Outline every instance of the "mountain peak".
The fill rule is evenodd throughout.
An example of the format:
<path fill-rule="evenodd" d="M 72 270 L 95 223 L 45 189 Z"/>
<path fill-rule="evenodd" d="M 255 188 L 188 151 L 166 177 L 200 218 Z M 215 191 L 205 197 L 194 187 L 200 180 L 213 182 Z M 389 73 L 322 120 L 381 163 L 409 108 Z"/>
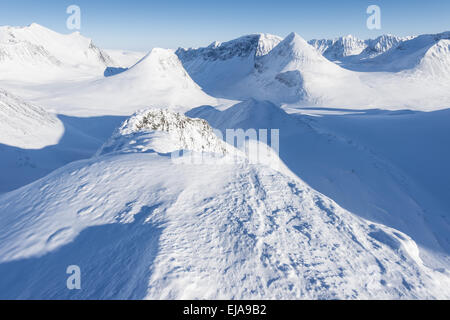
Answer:
<path fill-rule="evenodd" d="M 214 134 L 213 130 L 206 120 L 200 119 L 190 118 L 180 113 L 165 109 L 152 108 L 139 111 L 123 123 L 121 127 L 115 132 L 113 136 L 99 151 L 98 155 L 114 152 L 143 152 L 147 150 L 152 150 L 162 153 L 167 153 L 179 150 L 189 150 L 199 152 L 206 152 L 215 153 L 223 155 L 227 152 L 228 147 L 225 142 L 220 139 Z"/>

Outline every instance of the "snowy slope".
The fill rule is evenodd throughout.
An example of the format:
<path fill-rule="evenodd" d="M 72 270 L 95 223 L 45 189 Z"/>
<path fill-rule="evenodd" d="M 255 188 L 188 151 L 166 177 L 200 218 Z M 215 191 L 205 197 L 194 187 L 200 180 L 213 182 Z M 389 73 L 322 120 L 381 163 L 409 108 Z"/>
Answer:
<path fill-rule="evenodd" d="M 227 42 L 224 50 L 217 44 L 195 50 L 178 50 L 177 52 L 190 75 L 208 92 L 215 96 L 235 100 L 257 99 L 270 101 L 295 107 L 310 106 L 361 109 L 378 108 L 392 110 L 410 109 L 415 110 L 436 110 L 450 107 L 450 82 L 437 74 L 446 75 L 447 61 L 446 33 L 403 38 L 387 35 L 366 42 L 363 50 L 360 41 L 353 37 L 346 37 L 334 41 L 335 46 L 327 47 L 323 44 L 312 42 L 316 47 L 309 44 L 297 34 L 292 33 L 263 55 L 245 54 L 238 56 L 229 53 L 250 52 L 242 49 L 242 44 L 238 40 Z M 329 49 L 329 54 L 341 57 L 339 65 L 325 58 L 321 53 Z M 245 46 L 254 51 L 255 46 Z M 424 54 L 430 49 L 429 55 Z"/>
<path fill-rule="evenodd" d="M 18 80 L 31 81 L 30 76 L 34 79 L 51 79 L 55 77 L 63 77 L 70 78 L 67 74 L 91 75 L 102 74 L 107 66 L 114 66 L 115 62 L 111 59 L 107 53 L 95 46 L 91 39 L 86 38 L 82 36 L 77 32 L 66 35 L 61 34 L 34 23 L 26 27 L 12 27 L 6 26 L 0 27 L 0 63 L 1 79 Z"/>
<path fill-rule="evenodd" d="M 42 108 L 25 102 L 19 98 L 5 91 L 0 89 L 0 143 L 11 146 L 30 149 L 39 149 L 49 145 L 56 144 L 63 134 L 63 127 L 61 122 L 53 115 L 47 112 Z"/>
<path fill-rule="evenodd" d="M 299 179 L 288 177 L 263 165 L 252 165 L 245 162 L 197 165 L 174 162 L 166 155 L 144 148 L 176 129 L 181 130 L 184 122 L 182 118 L 179 124 L 148 139 L 136 141 L 130 136 L 129 145 L 135 145 L 135 152 L 117 150 L 88 160 L 73 163 L 28 186 L 0 197 L 0 233 L 2 237 L 0 248 L 0 272 L 0 294 L 2 298 L 87 298 L 92 299 L 129 298 L 168 299 L 317 298 L 325 299 L 346 298 L 449 298 L 449 274 L 432 271 L 422 264 L 415 244 L 408 236 L 390 228 L 364 220 L 341 208 L 335 203 L 312 189 Z M 75 263 L 82 269 L 82 291 L 67 291 L 65 269 Z M 176 115 L 165 112 L 161 119 L 176 119 Z"/>
<path fill-rule="evenodd" d="M 328 59 L 333 61 L 335 60 L 339 60 L 345 57 L 360 54 L 367 46 L 365 41 L 359 39 L 351 35 L 346 36 L 331 40 L 323 39 L 318 40 L 314 39 L 307 42 L 314 47 L 323 55 Z"/>
<path fill-rule="evenodd" d="M 379 36 L 375 39 L 362 40 L 350 35 L 330 40 L 328 39 L 314 39 L 307 42 L 314 47 L 328 59 L 332 61 L 339 61 L 348 63 L 351 62 L 355 63 L 362 60 L 373 58 L 399 45 L 403 41 L 411 40 L 414 37 L 399 37 L 388 34 Z"/>
<path fill-rule="evenodd" d="M 297 34 L 292 33 L 266 55 L 257 60 L 254 72 L 236 85 L 243 88 L 241 98 L 252 97 L 262 100 L 269 100 L 276 103 L 325 104 L 331 106 L 346 104 L 356 104 L 363 105 L 367 102 L 364 96 L 370 94 L 371 89 L 361 82 L 358 75 L 342 68 L 323 57 L 320 53 Z M 351 95 L 357 89 L 360 95 Z"/>
<path fill-rule="evenodd" d="M 268 53 L 282 40 L 280 37 L 268 34 L 255 34 L 253 35 L 248 35 L 229 41 L 221 43 L 215 42 L 206 48 L 190 49 L 179 48 L 176 53 L 192 78 L 207 92 L 216 96 L 221 96 L 233 89 L 236 82 L 251 73 L 258 58 Z"/>
<path fill-rule="evenodd" d="M 259 42 L 254 41 L 252 46 L 248 44 L 248 37 L 243 37 L 226 43 L 225 49 L 221 49 L 220 45 L 188 51 L 180 49 L 177 52 L 190 75 L 204 87 L 206 91 L 220 97 L 238 100 L 253 98 L 272 101 L 278 103 L 291 103 L 336 106 L 342 106 L 346 104 L 366 106 L 375 102 L 374 100 L 367 101 L 367 97 L 376 95 L 372 89 L 361 81 L 359 75 L 344 69 L 324 58 L 320 53 L 297 34 L 292 33 L 281 41 L 272 41 L 264 47 L 270 48 L 273 44 L 272 50 L 264 50 L 262 54 L 256 54 L 257 45 L 264 38 L 257 38 Z M 243 51 L 241 42 L 245 40 L 246 47 Z M 353 95 L 356 90 L 359 94 Z M 240 55 L 232 54 L 236 52 Z"/>
<path fill-rule="evenodd" d="M 399 42 L 398 39 L 394 39 L 396 44 L 388 50 L 383 50 L 382 54 L 377 55 L 369 59 L 358 61 L 359 65 L 354 62 L 356 61 L 350 61 L 350 68 L 357 70 L 357 69 L 365 71 L 380 71 L 397 72 L 412 69 L 419 65 L 422 59 L 426 58 L 428 52 L 432 53 L 436 45 L 445 45 L 445 41 L 450 39 L 450 31 L 437 34 L 427 34 L 414 37 L 409 37 Z M 445 59 L 447 55 L 444 51 L 437 54 L 434 52 L 435 58 L 440 60 Z"/>
<path fill-rule="evenodd" d="M 150 106 L 162 106 L 177 110 L 187 110 L 195 106 L 206 104 L 217 104 L 217 100 L 207 94 L 192 80 L 175 54 L 170 50 L 166 49 L 154 48 L 147 55 L 126 71 L 112 76 L 83 82 L 68 87 L 64 87 L 54 91 L 47 96 L 39 99 L 45 105 L 55 109 L 58 113 L 82 115 L 129 115 L 140 109 Z"/>
<path fill-rule="evenodd" d="M 450 157 L 447 146 L 450 142 L 449 119 L 448 110 L 427 113 L 366 111 L 362 112 L 343 110 L 328 110 L 331 115 L 309 116 L 287 113 L 269 101 L 257 101 L 253 99 L 241 103 L 222 111 L 209 107 L 200 107 L 188 112 L 187 116 L 204 118 L 214 127 L 223 131 L 232 128 L 241 128 L 245 130 L 253 128 L 279 129 L 280 158 L 294 174 L 300 177 L 315 189 L 331 198 L 342 206 L 361 217 L 392 227 L 409 235 L 419 246 L 421 257 L 427 265 L 436 269 L 448 269 L 450 264 L 450 243 L 448 236 L 450 229 L 448 191 L 450 187 L 450 179 L 447 168 Z M 325 110 L 316 110 L 304 109 L 302 113 L 312 113 Z M 350 112 L 348 117 L 344 111 Z"/>
<path fill-rule="evenodd" d="M 144 52 L 131 51 L 125 50 L 109 49 L 105 49 L 102 51 L 105 51 L 119 67 L 127 68 L 132 66 L 145 56 Z"/>

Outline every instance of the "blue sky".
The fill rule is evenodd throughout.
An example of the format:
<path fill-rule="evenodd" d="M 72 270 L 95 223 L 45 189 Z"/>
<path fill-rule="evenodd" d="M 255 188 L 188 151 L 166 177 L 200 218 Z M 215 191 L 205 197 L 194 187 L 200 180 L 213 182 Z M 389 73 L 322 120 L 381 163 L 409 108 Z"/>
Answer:
<path fill-rule="evenodd" d="M 384 33 L 389 33 L 401 36 L 425 33 L 434 33 L 450 30 L 450 0 L 348 0 L 336 1 L 314 0 L 310 1 L 294 0 L 155 0 L 129 0 L 125 1 L 107 0 L 73 0 L 69 1 L 39 0 L 0 0 L 0 25 L 22 26 L 35 22 L 62 33 L 70 33 L 66 26 L 67 15 L 66 8 L 73 3 L 81 8 L 81 34 L 93 38 L 96 44 L 105 48 L 125 49 L 146 51 L 154 47 L 174 48 L 207 45 L 215 40 L 226 41 L 244 34 L 263 32 L 285 36 L 293 30 L 306 39 L 317 38 L 330 38 L 351 33 L 361 38 L 372 38 Z M 367 15 L 366 10 L 370 4 L 380 5 L 382 17 L 382 30 L 369 30 L 366 26 Z"/>

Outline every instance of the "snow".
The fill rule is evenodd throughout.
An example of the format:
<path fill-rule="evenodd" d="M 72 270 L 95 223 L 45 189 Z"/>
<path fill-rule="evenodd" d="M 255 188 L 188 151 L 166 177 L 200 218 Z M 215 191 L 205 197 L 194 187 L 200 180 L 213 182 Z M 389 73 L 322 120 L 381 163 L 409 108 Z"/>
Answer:
<path fill-rule="evenodd" d="M 244 100 L 254 98 L 297 107 L 317 106 L 326 108 L 355 109 L 369 109 L 378 108 L 392 110 L 410 109 L 431 111 L 448 108 L 450 104 L 450 84 L 445 72 L 448 58 L 448 51 L 446 45 L 447 33 L 402 38 L 386 35 L 367 42 L 367 47 L 357 54 L 362 48 L 360 41 L 350 36 L 334 41 L 334 45 L 328 48 L 327 42 L 311 41 L 313 47 L 297 34 L 291 33 L 266 54 L 256 57 L 250 55 L 242 57 L 240 50 L 227 50 L 227 60 L 215 60 L 196 53 L 205 51 L 209 53 L 210 47 L 187 52 L 178 50 L 177 52 L 189 74 L 211 95 L 234 100 Z M 335 63 L 325 58 L 321 53 L 328 51 L 342 60 Z M 435 73 L 443 67 L 440 77 L 426 76 L 431 72 Z M 433 59 L 428 58 L 426 53 L 429 49 Z M 424 62 L 425 67 L 419 64 L 421 60 L 433 62 Z M 431 49 L 436 44 L 440 49 Z M 227 43 L 233 44 L 238 39 Z"/>
<path fill-rule="evenodd" d="M 241 37 L 227 42 L 221 43 L 216 42 L 205 48 L 189 49 L 180 48 L 175 52 L 192 78 L 208 93 L 218 97 L 227 96 L 235 89 L 236 82 L 251 73 L 258 58 L 263 56 L 272 50 L 282 39 L 276 36 L 268 34 L 255 34 Z"/>
<path fill-rule="evenodd" d="M 76 32 L 68 35 L 60 34 L 35 23 L 25 27 L 12 27 L 6 26 L 0 27 L 0 63 L 1 79 L 29 81 L 31 77 L 36 81 L 50 80 L 55 77 L 62 77 L 72 75 L 91 76 L 97 74 L 102 74 L 104 70 L 107 66 L 114 66 L 115 62 L 102 50 L 95 46 L 91 39 L 85 38 Z"/>
<path fill-rule="evenodd" d="M 0 143 L 12 146 L 29 149 L 39 149 L 49 145 L 56 144 L 63 132 L 63 128 L 62 124 L 57 118 L 40 107 L 28 104 L 19 98 L 5 91 L 0 89 L 0 123 L 3 123 L 0 127 Z"/>
<path fill-rule="evenodd" d="M 329 60 L 339 62 L 361 62 L 367 59 L 373 58 L 393 48 L 397 47 L 400 43 L 415 38 L 413 37 L 399 37 L 388 34 L 379 36 L 375 39 L 362 40 L 350 35 L 349 35 L 331 40 L 327 39 L 314 39 L 307 42 L 314 47 Z"/>
<path fill-rule="evenodd" d="M 363 41 L 350 35 L 332 40 L 307 41 L 293 32 L 284 39 L 270 34 L 247 35 L 227 42 L 215 42 L 206 48 L 169 50 L 155 47 L 147 54 L 122 50 L 103 50 L 78 33 L 62 35 L 36 24 L 25 27 L 0 27 L 0 275 L 0 298 L 80 299 L 450 299 L 449 185 L 450 55 L 449 32 L 401 38 L 390 35 Z M 274 135 L 265 143 L 261 132 L 234 146 L 225 142 L 227 129 L 279 130 L 279 142 Z M 71 291 L 66 289 L 66 267 L 77 263 L 82 271 L 82 291 Z"/>
<path fill-rule="evenodd" d="M 357 217 L 297 179 L 293 179 L 265 166 L 246 163 L 199 165 L 173 163 L 168 156 L 148 151 L 143 152 L 107 154 L 71 164 L 28 186 L 0 197 L 0 222 L 2 238 L 0 270 L 12 276 L 0 280 L 1 296 L 11 298 L 64 298 L 231 299 L 281 299 L 304 298 L 317 299 L 356 298 L 444 298 L 449 296 L 448 276 L 425 267 L 418 256 L 415 244 L 408 236 L 397 231 Z M 75 261 L 85 270 L 84 290 L 72 293 L 65 288 L 65 282 L 54 276 L 65 265 Z M 44 267 L 38 271 L 29 267 L 36 264 Z M 11 277 L 21 281 L 10 281 Z"/>
<path fill-rule="evenodd" d="M 34 86 L 33 91 L 37 89 L 46 95 L 31 99 L 38 103 L 46 106 L 56 113 L 74 116 L 131 115 L 137 110 L 142 109 L 150 105 L 165 108 L 169 108 L 176 111 L 185 111 L 195 106 L 206 104 L 219 105 L 218 100 L 208 95 L 195 83 L 184 69 L 178 58 L 171 50 L 158 48 L 154 48 L 143 58 L 127 70 L 112 76 L 91 79 L 58 85 L 51 85 L 45 88 Z"/>
<path fill-rule="evenodd" d="M 406 233 L 418 243 L 421 257 L 427 265 L 437 269 L 447 268 L 450 261 L 448 253 L 450 246 L 447 236 L 450 230 L 450 223 L 447 213 L 450 209 L 448 200 L 449 178 L 446 169 L 450 156 L 446 151 L 450 134 L 448 127 L 449 114 L 447 110 L 430 113 L 393 113 L 377 111 L 349 114 L 310 116 L 299 115 L 298 112 L 310 113 L 315 110 L 301 110 L 288 114 L 272 103 L 251 100 L 236 105 L 223 111 L 219 111 L 211 107 L 199 107 L 187 113 L 187 115 L 206 119 L 213 127 L 223 131 L 229 128 L 241 128 L 245 130 L 252 128 L 280 129 L 280 158 L 295 175 L 300 177 L 315 189 L 328 196 L 353 213 L 359 216 L 388 226 Z"/>
<path fill-rule="evenodd" d="M 112 59 L 114 61 L 120 66 L 124 68 L 126 68 L 130 67 L 136 63 L 145 56 L 144 52 L 131 51 L 125 50 L 109 49 L 105 49 L 107 50 L 104 50 Z"/>

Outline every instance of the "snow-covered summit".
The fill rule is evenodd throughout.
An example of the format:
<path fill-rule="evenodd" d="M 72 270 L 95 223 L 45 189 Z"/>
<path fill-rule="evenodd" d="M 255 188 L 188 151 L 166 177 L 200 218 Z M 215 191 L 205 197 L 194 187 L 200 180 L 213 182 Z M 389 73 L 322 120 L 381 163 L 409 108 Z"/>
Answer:
<path fill-rule="evenodd" d="M 346 36 L 337 38 L 332 40 L 324 39 L 314 39 L 309 41 L 308 43 L 317 49 L 323 55 L 330 60 L 337 60 L 343 57 L 360 54 L 366 47 L 366 43 L 364 41 L 357 38 L 351 35 Z"/>
<path fill-rule="evenodd" d="M 129 115 L 150 105 L 168 108 L 178 111 L 184 111 L 199 105 L 217 105 L 217 100 L 205 93 L 199 85 L 195 83 L 186 71 L 176 55 L 169 49 L 154 48 L 144 57 L 134 65 L 125 71 L 109 77 L 87 82 L 75 89 L 71 88 L 66 92 L 59 93 L 60 96 L 69 97 L 74 109 L 80 106 L 89 107 L 89 112 L 121 114 Z"/>
<path fill-rule="evenodd" d="M 446 70 L 446 61 L 448 61 L 448 52 L 445 48 L 447 43 L 450 39 L 450 31 L 438 34 L 426 34 L 414 37 L 410 37 L 401 41 L 395 46 L 384 52 L 364 62 L 372 67 L 373 70 L 380 71 L 384 71 L 397 72 L 407 70 L 410 72 L 418 71 L 423 74 L 429 74 L 429 72 L 436 73 L 430 69 L 436 70 L 442 67 Z"/>
<path fill-rule="evenodd" d="M 72 163 L 25 187 L 0 196 L 0 274 L 0 298 L 9 299 L 253 299 L 338 299 L 449 298 L 449 272 L 437 272 L 424 265 L 415 242 L 405 234 L 391 228 L 365 220 L 344 209 L 297 178 L 285 175 L 264 165 L 243 162 L 197 166 L 173 162 L 164 154 L 135 149 L 135 152 L 112 152 L 89 159 Z M 202 137 L 209 130 L 202 120 L 191 120 L 171 112 L 155 110 L 140 113 L 128 120 L 117 132 L 132 135 L 141 132 L 190 133 L 192 138 L 200 132 Z M 75 262 L 83 271 L 83 290 L 67 291 L 64 270 Z"/>
<path fill-rule="evenodd" d="M 249 75 L 254 69 L 257 59 L 269 53 L 282 39 L 277 36 L 266 34 L 256 34 L 245 36 L 225 42 L 215 42 L 206 48 L 188 49 L 179 48 L 176 52 L 186 70 L 196 83 L 198 83 L 207 93 L 218 97 L 229 96 L 229 92 L 234 91 L 234 87 L 238 81 Z"/>
<path fill-rule="evenodd" d="M 414 37 L 398 37 L 390 34 L 386 34 L 380 36 L 375 39 L 371 39 L 364 41 L 368 46 L 364 49 L 363 56 L 364 54 L 369 57 L 373 57 L 388 51 L 389 50 L 398 46 L 401 42 L 409 40 Z"/>
<path fill-rule="evenodd" d="M 333 70 L 339 70 L 340 68 L 326 59 L 304 39 L 296 33 L 294 32 L 290 34 L 282 41 L 268 54 L 260 59 L 258 64 L 262 66 L 271 64 L 271 67 L 286 68 L 286 71 L 294 69 L 302 71 L 310 71 L 319 72 L 324 71 L 329 72 Z"/>
<path fill-rule="evenodd" d="M 84 37 L 78 32 L 67 34 L 61 34 L 34 23 L 25 27 L 16 27 L 4 26 L 0 27 L 0 69 L 10 77 L 18 77 L 22 74 L 28 75 L 34 71 L 34 76 L 39 76 L 39 69 L 42 73 L 43 67 L 48 72 L 62 69 L 67 71 L 69 69 L 73 71 L 76 70 L 89 73 L 102 73 L 107 66 L 114 66 L 115 63 L 108 54 L 96 46 L 91 39 Z"/>
<path fill-rule="evenodd" d="M 372 58 L 385 52 L 397 46 L 402 42 L 414 38 L 412 37 L 399 37 L 388 34 L 379 36 L 375 39 L 362 40 L 354 36 L 350 35 L 333 39 L 314 39 L 307 42 L 314 47 L 329 60 L 334 61 L 350 60 L 353 61 L 364 59 Z"/>
<path fill-rule="evenodd" d="M 101 149 L 97 155 L 113 152 L 141 152 L 147 150 L 151 150 L 162 153 L 166 153 L 181 150 L 187 150 L 199 152 L 215 153 L 223 155 L 226 153 L 228 148 L 225 142 L 215 135 L 215 133 L 206 120 L 189 118 L 182 114 L 165 109 L 146 109 L 138 112 L 123 123 L 121 127 L 117 129 L 112 137 Z"/>
<path fill-rule="evenodd" d="M 236 57 L 247 57 L 251 55 L 256 57 L 265 55 L 283 39 L 279 37 L 269 34 L 254 34 L 250 35 L 246 35 L 236 39 L 222 43 L 216 41 L 209 45 L 208 47 L 195 49 L 190 48 L 190 49 L 179 48 L 176 52 L 182 62 L 185 63 L 194 59 L 201 58 L 205 60 L 227 60 Z"/>

